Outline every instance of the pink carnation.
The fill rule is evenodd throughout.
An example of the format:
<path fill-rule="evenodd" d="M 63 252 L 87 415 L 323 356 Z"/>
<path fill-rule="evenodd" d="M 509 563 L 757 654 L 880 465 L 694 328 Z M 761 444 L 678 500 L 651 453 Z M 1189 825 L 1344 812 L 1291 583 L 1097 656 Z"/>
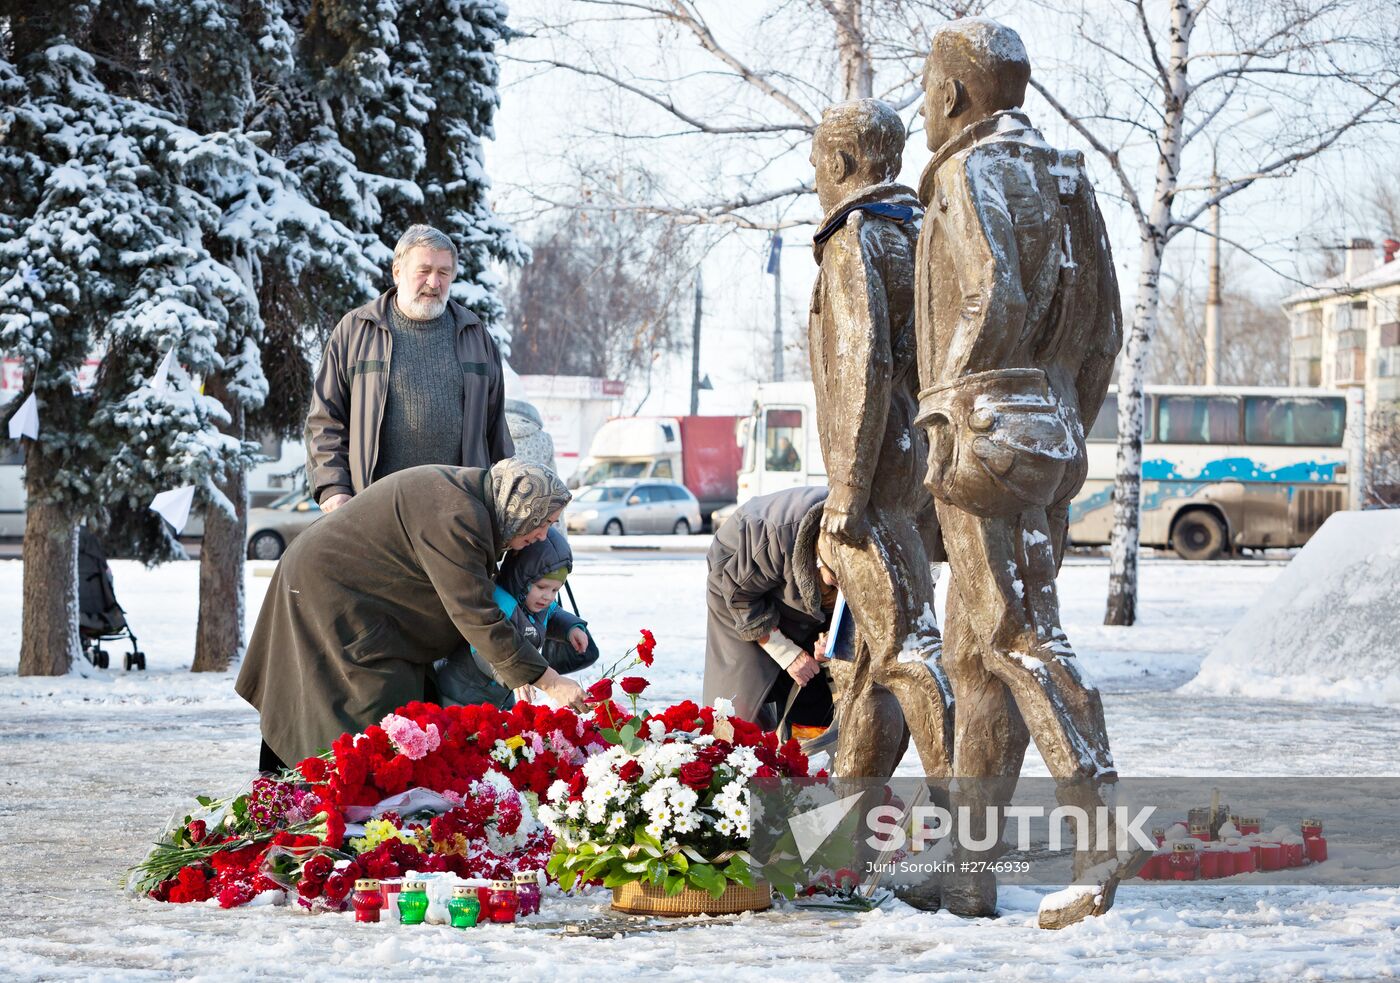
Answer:
<path fill-rule="evenodd" d="M 411 760 L 419 760 L 440 747 L 440 736 L 436 724 L 429 724 L 425 731 L 414 720 L 395 714 L 390 714 L 381 721 L 380 725 L 392 744 L 399 753 Z"/>

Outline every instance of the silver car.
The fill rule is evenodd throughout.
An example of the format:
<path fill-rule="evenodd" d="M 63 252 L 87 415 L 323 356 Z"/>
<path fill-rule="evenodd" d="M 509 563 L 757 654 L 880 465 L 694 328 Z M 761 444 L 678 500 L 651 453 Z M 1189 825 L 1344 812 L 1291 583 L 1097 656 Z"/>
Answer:
<path fill-rule="evenodd" d="M 322 515 L 320 507 L 309 494 L 303 491 L 295 491 L 283 496 L 266 507 L 250 509 L 248 513 L 247 542 L 247 555 L 250 560 L 277 560 L 296 536 Z"/>
<path fill-rule="evenodd" d="M 564 520 L 567 533 L 620 535 L 636 533 L 668 533 L 687 535 L 703 528 L 698 500 L 683 485 L 673 482 L 646 480 L 616 479 L 583 488 L 566 507 Z"/>

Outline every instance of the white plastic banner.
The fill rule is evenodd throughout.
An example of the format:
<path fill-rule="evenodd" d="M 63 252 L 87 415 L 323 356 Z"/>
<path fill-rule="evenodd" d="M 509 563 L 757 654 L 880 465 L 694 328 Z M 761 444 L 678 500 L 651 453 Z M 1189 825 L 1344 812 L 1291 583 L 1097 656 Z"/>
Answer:
<path fill-rule="evenodd" d="M 27 399 L 23 402 L 9 421 L 9 435 L 11 439 L 19 439 L 25 436 L 37 441 L 39 434 L 39 421 L 36 395 L 31 392 Z"/>
<path fill-rule="evenodd" d="M 187 523 L 191 509 L 195 490 L 194 486 L 186 486 L 160 493 L 152 500 L 149 507 L 158 513 L 173 527 L 177 536 L 181 533 Z"/>

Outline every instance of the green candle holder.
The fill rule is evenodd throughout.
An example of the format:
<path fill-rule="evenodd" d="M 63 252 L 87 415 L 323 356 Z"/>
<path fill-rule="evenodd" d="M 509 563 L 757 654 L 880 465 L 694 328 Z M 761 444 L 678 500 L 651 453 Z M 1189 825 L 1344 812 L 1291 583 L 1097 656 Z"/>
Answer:
<path fill-rule="evenodd" d="M 477 926 L 481 908 L 476 889 L 468 886 L 459 886 L 454 888 L 453 897 L 448 903 L 447 907 L 450 915 L 451 925 L 455 928 L 469 928 Z"/>
<path fill-rule="evenodd" d="M 404 881 L 399 897 L 398 902 L 401 923 L 407 925 L 418 925 L 424 922 L 429 902 L 426 892 L 426 883 L 422 881 Z"/>

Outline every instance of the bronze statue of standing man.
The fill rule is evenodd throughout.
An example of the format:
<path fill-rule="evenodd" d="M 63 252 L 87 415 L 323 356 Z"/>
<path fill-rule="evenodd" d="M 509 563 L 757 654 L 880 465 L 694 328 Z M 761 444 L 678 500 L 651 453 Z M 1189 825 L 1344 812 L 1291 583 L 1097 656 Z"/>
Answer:
<path fill-rule="evenodd" d="M 1098 692 L 1082 681 L 1059 618 L 1056 578 L 1066 542 L 1068 506 L 1085 477 L 1084 430 L 1098 413 L 1122 339 L 1119 297 L 1107 235 L 1080 154 L 1050 148 L 1020 110 L 1031 71 L 1017 32 L 986 19 L 953 21 L 935 33 L 924 73 L 926 134 L 933 157 L 919 183 L 925 217 L 918 244 L 916 313 L 921 384 L 918 424 L 928 430 L 929 454 L 925 484 L 933 495 L 951 572 L 943 660 L 956 701 L 954 765 L 959 803 L 972 806 L 972 816 L 1008 802 L 1029 740 L 1033 739 L 1058 785 L 1060 801 L 1093 813 L 1116 778 Z M 1074 881 L 1095 887 L 1062 893 L 1040 912 L 1041 926 L 1056 928 L 1109 908 L 1123 867 L 1112 848 L 1075 852 Z M 995 878 L 985 874 L 944 885 L 944 903 L 957 914 L 992 914 L 997 903 Z"/>
<path fill-rule="evenodd" d="M 926 455 L 925 437 L 915 426 L 917 379 L 914 319 L 914 252 L 922 210 L 912 190 L 897 183 L 906 136 L 904 124 L 892 108 L 871 98 L 829 107 L 815 133 L 811 158 L 824 220 L 813 241 L 819 270 L 810 308 L 809 345 L 820 437 L 830 487 L 822 518 L 822 548 L 837 564 L 837 578 L 857 625 L 855 661 L 848 665 L 832 664 L 838 682 L 836 773 L 843 777 L 889 777 L 906 746 L 900 710 L 910 729 L 927 776 L 946 779 L 951 765 L 951 699 L 936 657 L 940 641 L 933 610 L 934 586 L 928 549 L 938 540 L 931 499 L 919 480 Z"/>

